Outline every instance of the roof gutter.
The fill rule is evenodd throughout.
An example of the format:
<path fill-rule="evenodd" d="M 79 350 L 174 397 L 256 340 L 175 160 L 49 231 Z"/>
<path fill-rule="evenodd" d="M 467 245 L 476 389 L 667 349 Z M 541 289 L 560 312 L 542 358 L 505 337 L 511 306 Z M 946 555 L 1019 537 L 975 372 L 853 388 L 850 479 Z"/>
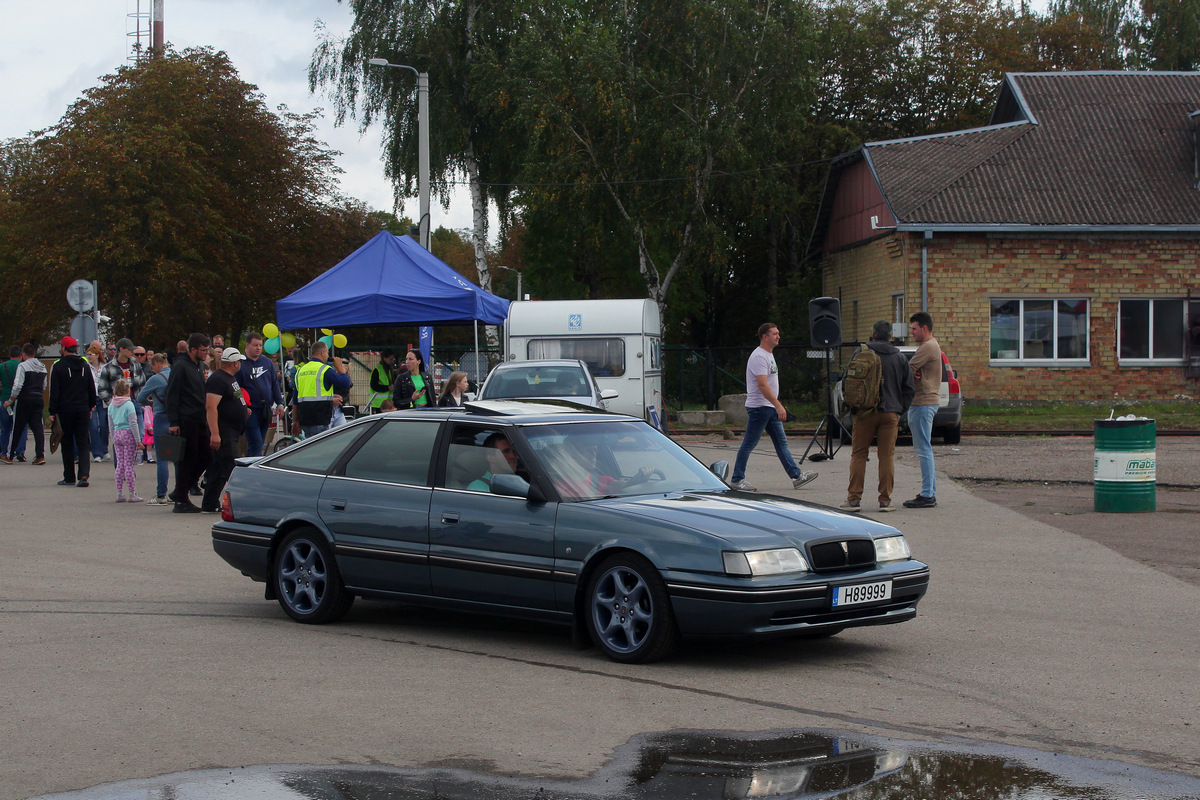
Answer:
<path fill-rule="evenodd" d="M 1078 224 L 1045 225 L 968 223 L 964 224 L 898 223 L 895 230 L 906 232 L 922 232 L 930 236 L 934 233 L 1010 233 L 1033 234 L 1059 233 L 1072 234 L 1151 233 L 1157 234 L 1170 233 L 1200 234 L 1200 224 L 1157 225 L 1151 224 L 1130 225 Z"/>

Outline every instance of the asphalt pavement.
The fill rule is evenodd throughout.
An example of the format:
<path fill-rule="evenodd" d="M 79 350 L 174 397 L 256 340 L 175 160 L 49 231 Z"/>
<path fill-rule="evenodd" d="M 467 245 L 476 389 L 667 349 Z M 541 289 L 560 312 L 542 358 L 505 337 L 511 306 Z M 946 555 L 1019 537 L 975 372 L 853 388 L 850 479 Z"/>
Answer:
<path fill-rule="evenodd" d="M 56 487 L 61 464 L 0 466 L 0 562 L 6 566 L 0 604 L 0 800 L 5 800 L 193 769 L 266 764 L 374 764 L 404 767 L 459 767 L 511 775 L 575 778 L 595 773 L 630 737 L 659 730 L 825 729 L 952 743 L 979 741 L 1200 774 L 1199 586 L 1144 559 L 1013 508 L 1036 496 L 1030 487 L 1091 470 L 1090 444 L 1033 441 L 1011 453 L 968 438 L 961 446 L 936 448 L 940 468 L 962 478 L 939 475 L 938 508 L 870 516 L 906 532 L 916 557 L 932 565 L 932 585 L 914 622 L 846 631 L 831 640 L 690 644 L 668 663 L 640 666 L 615 665 L 592 650 L 574 650 L 565 632 L 528 623 L 412 609 L 385 603 L 359 603 L 343 623 L 300 626 L 211 552 L 209 515 L 172 515 L 168 509 L 112 503 L 111 464 L 95 465 L 90 489 Z M 844 497 L 850 449 L 818 465 L 818 481 L 794 491 L 766 442 L 752 457 L 748 478 L 765 490 L 836 506 Z M 1194 519 L 1186 504 L 1166 511 L 1160 495 L 1160 512 L 1094 516 L 1089 528 L 1112 524 L 1126 543 L 1154 542 L 1175 519 Z M 1199 455 L 1190 440 L 1159 440 L 1160 479 L 1185 487 Z M 696 439 L 684 443 L 706 463 L 735 457 L 737 440 Z M 920 476 L 909 448 L 898 456 L 896 500 L 915 495 Z M 980 481 L 994 483 L 1010 502 L 993 503 L 978 493 Z M 154 468 L 142 466 L 138 481 L 150 487 Z M 792 440 L 797 457 L 808 442 Z"/>

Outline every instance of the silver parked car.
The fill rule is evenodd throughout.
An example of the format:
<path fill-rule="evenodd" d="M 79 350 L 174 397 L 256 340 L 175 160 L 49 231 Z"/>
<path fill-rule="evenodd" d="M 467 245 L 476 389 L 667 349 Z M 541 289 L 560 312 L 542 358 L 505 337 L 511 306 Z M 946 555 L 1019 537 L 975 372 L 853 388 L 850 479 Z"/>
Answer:
<path fill-rule="evenodd" d="M 559 360 L 534 360 L 509 362 L 498 365 L 488 375 L 478 396 L 480 400 L 532 399 L 537 400 L 550 398 L 566 400 L 607 411 L 609 401 L 619 396 L 615 389 L 599 389 L 585 362 L 575 359 Z"/>

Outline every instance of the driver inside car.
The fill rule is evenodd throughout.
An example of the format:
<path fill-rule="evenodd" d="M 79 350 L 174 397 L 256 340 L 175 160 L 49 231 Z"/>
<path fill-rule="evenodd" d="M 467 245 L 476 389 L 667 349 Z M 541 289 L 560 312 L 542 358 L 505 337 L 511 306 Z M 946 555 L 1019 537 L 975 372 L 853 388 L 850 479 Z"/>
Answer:
<path fill-rule="evenodd" d="M 471 482 L 467 487 L 471 491 L 490 492 L 492 478 L 498 474 L 520 474 L 521 470 L 519 459 L 508 438 L 501 433 L 497 432 L 491 434 L 484 440 L 483 447 L 486 454 L 488 469 L 481 477 Z"/>

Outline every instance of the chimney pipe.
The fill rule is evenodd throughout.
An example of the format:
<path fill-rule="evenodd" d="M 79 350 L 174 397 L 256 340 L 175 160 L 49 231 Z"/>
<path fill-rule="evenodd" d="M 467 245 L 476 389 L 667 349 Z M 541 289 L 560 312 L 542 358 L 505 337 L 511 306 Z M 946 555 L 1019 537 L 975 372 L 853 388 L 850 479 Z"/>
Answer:
<path fill-rule="evenodd" d="M 163 7 L 164 0 L 153 0 L 152 11 L 152 27 L 151 50 L 154 58 L 162 56 L 165 51 Z"/>

